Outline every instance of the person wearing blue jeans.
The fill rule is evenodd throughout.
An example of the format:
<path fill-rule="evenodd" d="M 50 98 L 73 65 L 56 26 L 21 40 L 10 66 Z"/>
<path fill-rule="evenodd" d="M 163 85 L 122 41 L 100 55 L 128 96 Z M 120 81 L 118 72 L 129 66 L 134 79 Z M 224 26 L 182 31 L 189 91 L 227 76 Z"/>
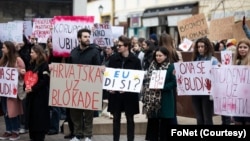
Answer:
<path fill-rule="evenodd" d="M 2 140 L 11 139 L 11 138 L 16 140 L 20 138 L 19 134 L 19 130 L 20 126 L 19 118 L 18 116 L 14 117 L 9 117 L 7 107 L 7 97 L 1 97 L 1 104 L 4 115 L 4 117 L 6 129 L 5 133 L 1 136 L 0 135 L 0 140 Z"/>
<path fill-rule="evenodd" d="M 59 128 L 60 120 L 61 114 L 60 116 L 61 111 L 60 107 L 55 107 L 51 106 L 50 109 L 50 128 L 47 134 L 50 135 L 54 135 L 59 133 Z"/>

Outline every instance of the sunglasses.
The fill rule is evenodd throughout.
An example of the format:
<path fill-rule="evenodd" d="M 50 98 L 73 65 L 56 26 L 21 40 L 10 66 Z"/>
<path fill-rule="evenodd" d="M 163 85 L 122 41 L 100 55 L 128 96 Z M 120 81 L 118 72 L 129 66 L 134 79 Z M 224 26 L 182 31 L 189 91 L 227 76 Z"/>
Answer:
<path fill-rule="evenodd" d="M 119 48 L 123 46 L 125 45 L 117 45 L 118 49 Z"/>

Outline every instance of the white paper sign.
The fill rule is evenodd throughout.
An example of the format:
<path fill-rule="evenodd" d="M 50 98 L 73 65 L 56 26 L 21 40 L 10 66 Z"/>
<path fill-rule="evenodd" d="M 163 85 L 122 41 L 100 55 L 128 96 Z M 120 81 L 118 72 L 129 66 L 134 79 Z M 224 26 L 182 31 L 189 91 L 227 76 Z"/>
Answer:
<path fill-rule="evenodd" d="M 185 37 L 183 41 L 179 46 L 179 48 L 183 51 L 189 51 L 189 50 L 193 43 L 192 41 L 186 38 Z"/>
<path fill-rule="evenodd" d="M 101 47 L 113 46 L 113 38 L 112 31 L 111 27 L 109 23 L 102 23 L 104 24 L 99 23 L 95 23 L 94 25 L 95 31 L 94 29 L 93 34 L 90 34 L 94 37 L 92 37 L 93 41 L 92 42 L 100 46 Z"/>
<path fill-rule="evenodd" d="M 145 72 L 140 70 L 121 69 L 113 68 L 106 68 L 104 74 L 103 85 L 103 89 L 117 91 L 131 92 L 135 92 L 139 93 L 141 90 L 143 80 Z"/>
<path fill-rule="evenodd" d="M 212 66 L 212 62 L 210 61 L 193 61 L 191 62 L 182 62 L 174 63 L 175 68 L 176 72 L 177 86 L 178 95 L 211 95 L 212 89 L 212 76 L 210 72 L 211 72 Z"/>
<path fill-rule="evenodd" d="M 232 51 L 228 50 L 224 50 L 226 51 L 221 51 L 221 61 L 223 65 L 232 65 L 232 60 L 233 62 L 232 57 Z"/>
<path fill-rule="evenodd" d="M 233 116 L 250 117 L 250 82 L 249 84 L 250 76 L 250 70 L 249 66 L 240 65 L 223 65 L 219 67 L 217 66 L 213 66 L 212 72 L 213 80 L 213 92 L 214 112 L 215 114 Z"/>
<path fill-rule="evenodd" d="M 0 96 L 6 97 L 17 98 L 17 94 L 18 88 L 17 86 L 18 82 L 18 73 L 17 68 L 4 67 L 0 67 Z"/>
<path fill-rule="evenodd" d="M 163 89 L 165 81 L 167 70 L 154 70 L 152 73 L 152 75 L 150 81 L 149 88 L 152 89 Z"/>

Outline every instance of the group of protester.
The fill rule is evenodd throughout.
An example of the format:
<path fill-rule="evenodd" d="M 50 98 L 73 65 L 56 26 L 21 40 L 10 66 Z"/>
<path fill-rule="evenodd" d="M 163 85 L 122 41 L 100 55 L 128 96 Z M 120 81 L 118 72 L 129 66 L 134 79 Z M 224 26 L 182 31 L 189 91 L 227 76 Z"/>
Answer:
<path fill-rule="evenodd" d="M 0 61 L 0 66 L 17 68 L 19 75 L 19 81 L 23 80 L 24 76 L 27 71 L 31 71 L 37 74 L 38 80 L 34 86 L 28 87 L 24 84 L 23 89 L 26 94 L 25 98 L 17 98 L 1 97 L 1 105 L 4 115 L 6 130 L 0 137 L 1 140 L 16 140 L 20 139 L 19 130 L 22 128 L 28 130 L 31 141 L 44 141 L 46 133 L 52 135 L 59 132 L 59 114 L 60 109 L 57 107 L 51 107 L 48 105 L 50 80 L 50 62 L 90 65 L 103 65 L 110 68 L 140 70 L 146 71 L 143 83 L 143 88 L 141 93 L 115 91 L 107 90 L 103 90 L 103 99 L 108 99 L 108 110 L 113 116 L 113 141 L 119 141 L 120 135 L 121 113 L 125 112 L 127 123 L 127 141 L 134 141 L 135 131 L 134 115 L 139 114 L 139 101 L 143 102 L 143 112 L 148 118 L 145 140 L 150 141 L 167 141 L 167 129 L 168 125 L 177 125 L 178 123 L 176 114 L 177 110 L 176 105 L 177 88 L 174 63 L 183 61 L 180 50 L 175 46 L 173 38 L 168 33 L 163 33 L 159 36 L 155 34 L 150 35 L 150 39 L 140 38 L 131 38 L 121 35 L 113 47 L 109 46 L 101 48 L 99 46 L 90 43 L 91 30 L 87 29 L 80 29 L 77 33 L 77 38 L 80 44 L 72 50 L 69 57 L 65 58 L 53 56 L 52 38 L 48 38 L 46 47 L 45 48 L 38 44 L 24 38 L 24 42 L 20 44 L 15 44 L 9 40 L 2 43 L 2 55 Z M 67 108 L 66 121 L 69 122 L 70 134 L 64 138 L 69 138 L 73 141 L 78 141 L 83 138 L 87 141 L 91 141 L 93 134 L 93 119 L 95 111 L 91 110 L 81 109 Z M 213 125 L 213 101 L 210 96 L 198 96 L 196 95 L 192 97 L 192 103 L 198 125 Z M 221 64 L 214 55 L 215 47 L 208 38 L 203 37 L 194 41 L 192 53 L 193 51 L 192 61 L 204 61 L 211 60 L 212 65 L 216 65 Z M 233 65 L 250 65 L 250 42 L 248 38 L 235 42 L 235 48 Z M 150 89 L 149 84 L 154 70 L 167 70 L 167 72 L 163 89 Z M 238 125 L 246 125 L 250 124 L 250 117 L 233 117 L 234 123 Z M 222 116 L 222 124 L 231 124 L 231 117 L 227 116 Z M 243 27 L 249 39 L 250 36 L 250 32 L 243 19 Z M 218 48 L 226 48 L 223 42 L 218 42 Z"/>

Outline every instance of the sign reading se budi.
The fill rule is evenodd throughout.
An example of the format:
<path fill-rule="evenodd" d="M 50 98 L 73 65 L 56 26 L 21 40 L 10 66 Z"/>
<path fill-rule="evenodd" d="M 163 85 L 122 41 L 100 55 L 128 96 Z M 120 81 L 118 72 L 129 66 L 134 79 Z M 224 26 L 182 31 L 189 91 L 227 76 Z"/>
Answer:
<path fill-rule="evenodd" d="M 177 23 L 178 27 L 178 30 L 182 41 L 185 38 L 192 40 L 207 36 L 209 32 L 208 31 L 208 27 L 205 16 L 204 14 L 198 14 L 186 19 L 182 20 Z"/>
<path fill-rule="evenodd" d="M 176 72 L 177 86 L 178 95 L 210 95 L 212 91 L 212 86 L 211 79 L 212 77 L 210 71 L 212 67 L 212 62 L 210 61 L 194 61 L 190 62 L 182 62 L 174 63 L 175 68 Z"/>
<path fill-rule="evenodd" d="M 17 98 L 17 91 L 18 77 L 18 73 L 17 68 L 4 67 L 0 67 L 0 96 L 15 98 Z"/>
<path fill-rule="evenodd" d="M 219 67 L 217 66 L 213 66 L 212 70 L 213 82 L 213 94 L 214 110 L 215 114 L 224 115 L 235 116 L 239 116 L 250 117 L 250 70 L 249 66 L 227 65 L 223 65 Z"/>
<path fill-rule="evenodd" d="M 100 66 L 73 64 L 52 63 L 52 68 L 50 76 L 50 88 L 49 105 L 52 106 L 64 107 L 73 108 L 83 109 L 96 110 L 102 110 L 102 89 L 103 75 L 104 67 Z"/>
<path fill-rule="evenodd" d="M 131 92 L 135 92 L 139 93 L 141 90 L 143 80 L 145 72 L 144 71 L 136 70 L 124 69 L 110 68 L 106 68 L 104 74 L 103 85 L 103 89 L 117 91 Z"/>

